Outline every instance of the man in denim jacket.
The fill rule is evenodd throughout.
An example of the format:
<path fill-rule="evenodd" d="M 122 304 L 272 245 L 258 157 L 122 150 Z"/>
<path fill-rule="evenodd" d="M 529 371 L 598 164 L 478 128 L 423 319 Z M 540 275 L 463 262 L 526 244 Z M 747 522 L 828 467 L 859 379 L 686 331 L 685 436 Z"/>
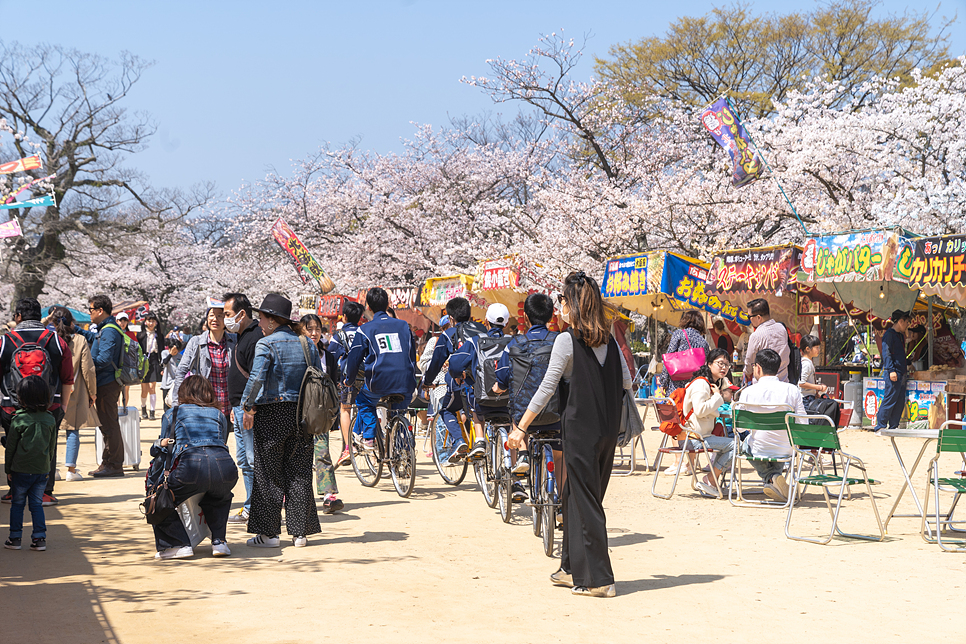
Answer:
<path fill-rule="evenodd" d="M 386 313 L 389 301 L 387 292 L 383 288 L 376 287 L 369 290 L 366 297 L 367 306 L 373 314 L 373 320 L 360 327 L 356 333 L 346 361 L 345 374 L 355 374 L 362 365 L 365 373 L 365 384 L 357 396 L 358 421 L 362 429 L 364 446 L 370 450 L 373 446 L 377 424 L 376 404 L 380 398 L 394 394 L 402 395 L 405 399 L 391 406 L 394 410 L 407 408 L 416 387 L 415 367 L 416 361 L 416 344 L 408 324 L 404 321 L 393 318 Z M 352 383 L 346 381 L 344 387 Z"/>

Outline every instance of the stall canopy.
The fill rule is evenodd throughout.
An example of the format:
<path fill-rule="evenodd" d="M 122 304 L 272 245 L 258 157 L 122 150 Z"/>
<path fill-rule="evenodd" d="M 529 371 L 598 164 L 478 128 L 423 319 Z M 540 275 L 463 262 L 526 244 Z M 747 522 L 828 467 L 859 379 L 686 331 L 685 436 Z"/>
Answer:
<path fill-rule="evenodd" d="M 936 296 L 948 302 L 954 302 L 966 308 L 966 234 L 935 237 L 920 237 L 913 240 L 912 260 L 909 275 L 909 283 L 911 287 L 921 289 L 924 294 Z"/>
<path fill-rule="evenodd" d="M 549 295 L 559 291 L 562 287 L 560 280 L 550 276 L 540 265 L 527 262 L 516 255 L 501 258 L 484 260 L 479 263 L 472 290 L 489 303 L 502 303 L 509 309 L 512 315 L 518 317 L 518 323 L 525 326 L 527 322 L 523 318 L 522 306 L 527 296 L 533 293 L 543 293 Z"/>
<path fill-rule="evenodd" d="M 813 320 L 798 317 L 795 275 L 801 251 L 800 247 L 793 245 L 776 246 L 722 251 L 714 255 L 707 279 L 707 292 L 728 300 L 746 310 L 749 302 L 761 298 L 768 302 L 772 318 L 786 325 L 793 333 L 803 333 L 810 330 Z"/>
<path fill-rule="evenodd" d="M 918 296 L 918 288 L 910 284 L 915 244 L 910 233 L 900 228 L 848 232 L 812 237 L 807 240 L 801 256 L 798 281 L 825 294 L 833 294 L 847 307 L 869 312 L 880 318 L 888 318 L 895 309 L 911 310 Z"/>
<path fill-rule="evenodd" d="M 601 286 L 602 293 L 605 299 L 612 303 L 675 326 L 679 325 L 681 312 L 691 309 L 699 309 L 733 322 L 746 325 L 750 322 L 746 313 L 735 302 L 706 292 L 706 281 L 708 274 L 708 263 L 669 251 L 650 251 L 645 253 L 611 258 L 606 261 L 605 273 Z"/>
<path fill-rule="evenodd" d="M 80 311 L 69 307 L 65 307 L 70 311 L 75 322 L 82 324 L 86 324 L 92 322 L 89 313 Z M 47 307 L 42 309 L 42 317 L 46 319 L 53 307 Z M 53 305 L 57 307 L 61 305 Z"/>
<path fill-rule="evenodd" d="M 425 317 L 436 322 L 441 318 L 447 302 L 451 299 L 457 297 L 464 297 L 470 302 L 472 310 L 472 318 L 479 320 L 484 319 L 487 306 L 486 300 L 472 292 L 474 277 L 469 275 L 460 274 L 451 276 L 432 278 L 428 279 L 422 288 L 419 301 L 419 308 Z"/>

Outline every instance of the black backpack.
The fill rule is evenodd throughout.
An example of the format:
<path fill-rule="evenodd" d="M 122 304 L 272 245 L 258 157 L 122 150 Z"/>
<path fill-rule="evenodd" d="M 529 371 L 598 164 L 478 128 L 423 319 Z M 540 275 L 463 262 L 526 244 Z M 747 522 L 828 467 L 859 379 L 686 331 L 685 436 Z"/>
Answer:
<path fill-rule="evenodd" d="M 340 405 L 338 393 L 334 382 L 328 373 L 312 363 L 307 340 L 304 336 L 299 336 L 299 340 L 302 347 L 307 367 L 301 383 L 297 408 L 298 412 L 297 416 L 299 425 L 307 435 L 317 435 L 324 434 L 330 431 L 339 415 Z"/>
<path fill-rule="evenodd" d="M 467 321 L 457 325 L 453 340 L 454 340 L 453 353 L 457 351 L 468 341 L 473 337 L 482 336 L 486 336 L 486 327 L 480 323 L 473 321 Z"/>
<path fill-rule="evenodd" d="M 829 416 L 834 422 L 834 426 L 838 427 L 840 420 L 840 408 L 838 402 L 828 397 L 815 397 L 807 406 L 806 410 L 809 414 Z M 810 419 L 809 423 L 815 425 L 823 425 L 828 426 L 828 422 L 823 419 Z"/>
<path fill-rule="evenodd" d="M 782 325 L 786 332 L 786 340 L 789 348 L 788 381 L 791 384 L 798 385 L 802 372 L 802 356 L 799 348 L 793 341 L 789 330 L 784 324 Z"/>
<path fill-rule="evenodd" d="M 516 338 L 507 346 L 512 367 L 511 384 L 509 394 L 509 406 L 511 417 L 518 424 L 542 382 L 547 371 L 554 341 L 558 334 L 549 331 L 547 337 L 541 340 Z M 531 424 L 533 426 L 542 426 L 559 422 L 561 410 L 561 399 L 559 386 L 555 391 L 547 405 Z"/>
<path fill-rule="evenodd" d="M 512 336 L 491 337 L 487 335 L 477 337 L 476 341 L 477 371 L 474 377 L 474 394 L 477 405 L 488 407 L 505 407 L 509 399 L 509 393 L 497 394 L 493 392 L 493 387 L 497 384 L 496 371 L 499 361 Z"/>

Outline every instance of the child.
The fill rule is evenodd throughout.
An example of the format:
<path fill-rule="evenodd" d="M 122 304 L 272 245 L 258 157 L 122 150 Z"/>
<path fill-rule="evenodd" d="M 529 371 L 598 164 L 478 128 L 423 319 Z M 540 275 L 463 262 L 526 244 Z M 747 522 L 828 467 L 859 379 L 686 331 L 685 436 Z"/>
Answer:
<path fill-rule="evenodd" d="M 798 384 L 806 409 L 808 409 L 810 401 L 820 395 L 827 392 L 827 387 L 822 384 L 816 384 L 815 369 L 813 360 L 821 351 L 820 340 L 812 335 L 805 335 L 800 342 L 800 347 L 802 358 L 802 366 L 800 380 Z"/>
<path fill-rule="evenodd" d="M 12 504 L 10 512 L 10 535 L 3 545 L 6 549 L 21 550 L 24 507 L 29 503 L 32 521 L 31 550 L 46 551 L 46 527 L 42 499 L 50 466 L 50 461 L 56 441 L 56 425 L 53 415 L 46 411 L 51 401 L 50 388 L 40 376 L 28 376 L 18 384 L 16 393 L 21 406 L 12 418 L 5 448 L 5 468 L 9 474 L 12 496 Z"/>

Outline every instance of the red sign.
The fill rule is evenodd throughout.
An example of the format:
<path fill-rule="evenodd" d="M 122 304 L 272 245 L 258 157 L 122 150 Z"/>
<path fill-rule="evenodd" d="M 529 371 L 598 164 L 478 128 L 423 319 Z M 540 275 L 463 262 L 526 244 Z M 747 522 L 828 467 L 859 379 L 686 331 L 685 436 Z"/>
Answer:
<path fill-rule="evenodd" d="M 328 318 L 336 318 L 341 315 L 345 298 L 340 295 L 326 295 L 318 298 L 317 305 L 317 316 Z"/>
<path fill-rule="evenodd" d="M 740 292 L 751 292 L 776 293 L 787 288 L 790 282 L 794 280 L 794 272 L 799 263 L 798 255 L 799 249 L 792 247 L 776 247 L 778 248 L 755 249 L 740 251 L 730 251 L 716 255 L 713 259 L 707 282 L 707 291 L 717 293 Z"/>

